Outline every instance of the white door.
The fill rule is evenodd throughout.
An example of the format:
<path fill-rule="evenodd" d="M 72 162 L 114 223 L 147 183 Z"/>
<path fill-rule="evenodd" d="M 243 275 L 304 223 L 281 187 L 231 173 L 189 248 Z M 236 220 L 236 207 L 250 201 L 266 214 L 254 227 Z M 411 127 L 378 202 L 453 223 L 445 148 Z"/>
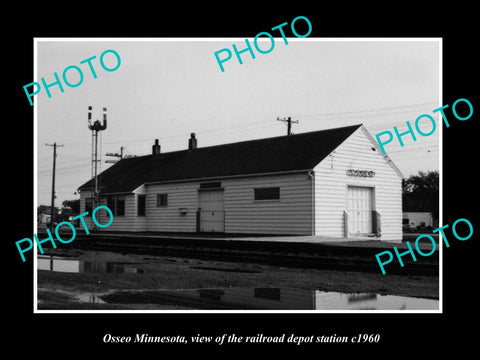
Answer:
<path fill-rule="evenodd" d="M 372 217 L 373 189 L 368 187 L 364 187 L 348 186 L 347 193 L 348 230 L 350 235 L 357 235 L 372 234 Z"/>
<path fill-rule="evenodd" d="M 199 191 L 200 224 L 200 232 L 225 232 L 224 209 L 224 193 L 223 189 L 217 189 L 215 190 L 203 190 Z"/>

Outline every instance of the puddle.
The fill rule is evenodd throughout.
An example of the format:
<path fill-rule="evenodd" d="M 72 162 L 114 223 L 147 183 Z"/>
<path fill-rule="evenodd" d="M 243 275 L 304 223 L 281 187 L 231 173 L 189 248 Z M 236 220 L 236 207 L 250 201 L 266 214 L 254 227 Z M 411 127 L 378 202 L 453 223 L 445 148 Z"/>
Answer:
<path fill-rule="evenodd" d="M 195 309 L 221 310 L 219 309 L 242 310 L 252 309 L 257 310 L 439 310 L 439 301 L 432 299 L 377 294 L 373 293 L 355 293 L 351 294 L 345 293 L 285 288 L 216 288 L 212 289 L 170 290 L 118 291 L 102 296 L 102 300 L 108 303 L 174 305 Z"/>
<path fill-rule="evenodd" d="M 175 307 L 186 309 L 213 310 L 342 310 L 364 311 L 373 310 L 439 310 L 439 300 L 432 299 L 370 293 L 345 293 L 289 288 L 233 288 L 224 288 L 186 289 L 178 290 L 141 290 L 113 291 L 106 293 L 92 293 L 74 294 L 80 302 L 103 304 L 122 304 L 137 309 L 141 307 L 147 310 L 151 308 L 160 309 Z M 37 269 L 57 272 L 78 273 L 103 273 L 136 274 L 145 272 L 136 264 L 124 262 L 93 261 L 81 260 L 77 258 L 47 255 L 39 255 L 37 259 Z M 201 266 L 190 266 L 195 269 L 234 272 L 256 272 L 256 270 Z"/>
<path fill-rule="evenodd" d="M 77 299 L 82 302 L 92 303 L 105 304 L 105 300 L 104 302 L 98 295 L 91 293 L 84 293 L 80 294 L 76 294 Z"/>
<path fill-rule="evenodd" d="M 45 255 L 39 255 L 37 258 L 37 270 L 46 270 L 59 272 L 80 273 L 143 273 L 143 270 L 129 263 L 98 261 L 88 261 L 69 258 Z"/>

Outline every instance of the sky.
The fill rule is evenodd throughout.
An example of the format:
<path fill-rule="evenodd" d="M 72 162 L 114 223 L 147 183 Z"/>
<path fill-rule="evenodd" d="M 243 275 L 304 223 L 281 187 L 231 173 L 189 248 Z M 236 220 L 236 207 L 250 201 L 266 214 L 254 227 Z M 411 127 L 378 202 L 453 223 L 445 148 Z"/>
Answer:
<path fill-rule="evenodd" d="M 215 52 L 236 44 L 240 50 L 246 47 L 244 38 L 166 39 L 36 39 L 36 65 L 34 82 L 53 83 L 55 71 L 61 79 L 65 68 L 74 64 L 82 70 L 83 80 L 78 87 L 69 87 L 62 81 L 64 93 L 56 85 L 50 87 L 51 97 L 43 89 L 35 96 L 36 162 L 37 205 L 50 205 L 51 192 L 53 148 L 44 144 L 63 144 L 57 148 L 56 171 L 56 207 L 66 200 L 78 199 L 77 188 L 91 178 L 92 137 L 88 125 L 88 107 L 93 106 L 92 118 L 102 120 L 102 108 L 107 107 L 107 129 L 99 133 L 102 172 L 110 166 L 104 160 L 113 160 L 105 153 L 118 153 L 123 145 L 125 154 L 138 156 L 150 154 L 155 139 L 159 139 L 162 153 L 186 149 L 191 132 L 195 133 L 200 147 L 285 135 L 286 125 L 276 119 L 290 117 L 297 122 L 291 126 L 294 134 L 363 123 L 372 136 L 384 130 L 393 131 L 393 126 L 406 130 L 407 120 L 413 125 L 418 115 L 429 114 L 437 120 L 437 130 L 429 137 L 417 136 L 417 141 L 404 137 L 405 146 L 401 147 L 397 141 L 386 146 L 387 153 L 406 178 L 420 171 L 439 170 L 441 119 L 431 111 L 441 106 L 441 45 L 439 39 L 360 39 L 288 38 L 288 46 L 281 37 L 276 39 L 273 51 L 262 55 L 253 48 L 255 59 L 247 52 L 241 54 L 243 65 L 234 56 L 223 64 L 225 71 L 221 71 L 214 56 Z M 105 71 L 99 62 L 102 52 L 115 49 L 122 61 L 116 71 Z M 106 53 L 103 59 L 106 67 L 113 68 L 117 62 L 112 53 Z M 67 79 L 73 84 L 81 81 L 75 70 L 68 70 Z M 91 61 L 97 76 L 95 80 L 87 63 L 80 62 L 93 56 L 97 57 Z M 422 121 L 420 128 L 427 134 L 433 125 Z M 258 43 L 262 49 L 268 49 L 271 41 L 267 39 Z"/>

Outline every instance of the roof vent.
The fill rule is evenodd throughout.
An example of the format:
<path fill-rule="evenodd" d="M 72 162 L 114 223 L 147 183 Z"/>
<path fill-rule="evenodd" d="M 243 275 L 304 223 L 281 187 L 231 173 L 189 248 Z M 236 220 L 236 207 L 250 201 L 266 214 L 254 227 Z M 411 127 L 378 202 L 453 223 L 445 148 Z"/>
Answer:
<path fill-rule="evenodd" d="M 197 139 L 195 137 L 195 133 L 191 133 L 191 137 L 188 142 L 188 149 L 191 150 L 196 149 L 197 147 Z"/>

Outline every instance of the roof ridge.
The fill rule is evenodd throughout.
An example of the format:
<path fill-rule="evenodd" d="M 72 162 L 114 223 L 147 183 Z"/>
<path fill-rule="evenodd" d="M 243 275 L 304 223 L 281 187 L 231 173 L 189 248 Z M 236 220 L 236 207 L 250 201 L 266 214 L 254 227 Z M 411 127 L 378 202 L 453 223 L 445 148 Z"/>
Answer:
<path fill-rule="evenodd" d="M 203 147 L 199 147 L 193 150 L 186 149 L 170 151 L 168 152 L 163 152 L 154 156 L 160 156 L 162 155 L 176 153 L 194 151 L 205 149 L 211 149 L 209 148 L 228 146 L 238 144 L 258 142 L 268 140 L 272 140 L 282 138 L 291 138 L 300 136 L 307 135 L 329 131 L 345 129 L 351 127 L 357 129 L 364 124 L 356 124 L 354 125 L 349 125 L 341 127 L 310 131 L 296 134 L 288 135 L 282 135 L 271 137 L 255 139 L 238 141 L 229 143 L 213 145 Z M 133 158 L 148 157 L 153 156 L 152 154 L 145 154 L 147 155 L 141 155 Z"/>

